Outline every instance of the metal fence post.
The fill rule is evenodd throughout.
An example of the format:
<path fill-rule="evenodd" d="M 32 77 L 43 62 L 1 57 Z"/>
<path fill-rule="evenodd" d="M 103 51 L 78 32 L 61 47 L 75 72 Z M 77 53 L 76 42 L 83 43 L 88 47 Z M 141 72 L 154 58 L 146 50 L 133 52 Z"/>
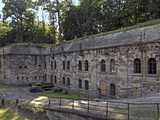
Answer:
<path fill-rule="evenodd" d="M 87 110 L 89 113 L 89 98 L 88 101 L 88 105 Z"/>
<path fill-rule="evenodd" d="M 1 103 L 2 106 L 5 106 L 5 102 L 4 98 L 2 98 Z"/>
<path fill-rule="evenodd" d="M 159 120 L 159 103 L 157 103 L 156 107 L 157 105 L 157 120 Z"/>
<path fill-rule="evenodd" d="M 128 120 L 130 120 L 130 103 L 128 103 Z"/>
<path fill-rule="evenodd" d="M 74 109 L 74 98 L 72 104 L 72 109 Z"/>
<path fill-rule="evenodd" d="M 51 103 L 50 98 L 48 98 L 48 108 L 49 108 Z"/>
<path fill-rule="evenodd" d="M 16 107 L 18 105 L 19 101 L 19 99 L 16 99 Z"/>
<path fill-rule="evenodd" d="M 108 119 L 108 114 L 109 110 L 108 107 L 109 109 L 109 104 L 106 100 L 106 119 Z"/>
<path fill-rule="evenodd" d="M 60 96 L 59 102 L 59 106 L 61 109 L 62 100 L 61 102 L 61 98 Z"/>

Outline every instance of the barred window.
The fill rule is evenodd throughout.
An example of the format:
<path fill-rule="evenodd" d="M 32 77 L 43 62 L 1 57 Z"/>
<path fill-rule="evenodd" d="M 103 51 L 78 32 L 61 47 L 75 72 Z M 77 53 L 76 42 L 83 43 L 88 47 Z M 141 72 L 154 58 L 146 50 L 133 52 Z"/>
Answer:
<path fill-rule="evenodd" d="M 81 90 L 82 86 L 82 81 L 83 80 L 79 79 L 78 84 L 78 85 Z"/>
<path fill-rule="evenodd" d="M 50 79 L 51 84 L 53 84 L 53 74 L 52 76 L 51 74 Z"/>
<path fill-rule="evenodd" d="M 89 64 L 87 59 L 85 62 L 85 71 L 88 71 L 89 69 Z"/>
<path fill-rule="evenodd" d="M 57 77 L 55 75 L 55 84 L 57 84 Z"/>
<path fill-rule="evenodd" d="M 154 58 L 150 58 L 148 61 L 148 74 L 156 74 L 157 72 L 157 67 L 156 60 Z"/>
<path fill-rule="evenodd" d="M 106 65 L 105 60 L 101 60 L 101 72 L 106 72 Z"/>
<path fill-rule="evenodd" d="M 115 84 L 111 84 L 110 87 L 110 96 L 112 96 L 112 97 L 116 95 L 116 85 Z"/>
<path fill-rule="evenodd" d="M 38 57 L 37 59 L 38 56 L 35 56 L 35 65 L 37 65 L 38 61 Z"/>
<path fill-rule="evenodd" d="M 110 64 L 110 72 L 115 72 L 115 60 L 113 59 L 111 59 Z"/>
<path fill-rule="evenodd" d="M 67 78 L 67 85 L 69 88 L 70 84 L 70 78 Z"/>
<path fill-rule="evenodd" d="M 63 85 L 65 85 L 65 77 L 63 77 Z"/>
<path fill-rule="evenodd" d="M 88 90 L 89 88 L 89 81 L 87 80 L 85 80 L 85 90 Z"/>
<path fill-rule="evenodd" d="M 53 70 L 53 61 L 51 61 L 51 70 Z"/>
<path fill-rule="evenodd" d="M 134 73 L 141 73 L 141 60 L 138 58 L 137 57 L 134 61 Z"/>
<path fill-rule="evenodd" d="M 63 61 L 63 70 L 65 70 L 65 61 Z"/>
<path fill-rule="evenodd" d="M 82 61 L 79 61 L 78 64 L 78 70 L 81 71 L 82 71 Z"/>
<path fill-rule="evenodd" d="M 70 61 L 67 61 L 67 69 L 70 70 Z"/>
<path fill-rule="evenodd" d="M 54 65 L 55 70 L 57 68 L 57 64 L 55 60 Z"/>

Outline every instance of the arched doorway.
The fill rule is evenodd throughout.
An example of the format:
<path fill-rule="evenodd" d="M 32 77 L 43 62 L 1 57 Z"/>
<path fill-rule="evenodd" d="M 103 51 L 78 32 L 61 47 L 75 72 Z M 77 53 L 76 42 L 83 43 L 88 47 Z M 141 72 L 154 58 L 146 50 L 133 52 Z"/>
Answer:
<path fill-rule="evenodd" d="M 110 84 L 110 95 L 111 97 L 115 97 L 116 95 L 116 85 L 114 84 Z"/>

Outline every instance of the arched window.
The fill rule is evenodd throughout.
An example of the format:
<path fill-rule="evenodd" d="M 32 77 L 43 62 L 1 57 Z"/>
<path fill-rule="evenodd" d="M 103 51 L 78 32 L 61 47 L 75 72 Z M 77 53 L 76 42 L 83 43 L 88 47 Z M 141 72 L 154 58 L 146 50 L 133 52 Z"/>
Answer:
<path fill-rule="evenodd" d="M 85 80 L 85 90 L 89 90 L 89 81 L 87 80 Z"/>
<path fill-rule="evenodd" d="M 134 73 L 141 73 L 141 60 L 138 58 L 137 57 L 134 61 Z"/>
<path fill-rule="evenodd" d="M 67 61 L 67 69 L 70 70 L 70 61 Z"/>
<path fill-rule="evenodd" d="M 65 61 L 63 61 L 63 70 L 65 70 Z"/>
<path fill-rule="evenodd" d="M 83 80 L 79 79 L 78 84 L 78 85 L 81 90 L 82 86 L 82 81 Z"/>
<path fill-rule="evenodd" d="M 63 76 L 63 85 L 65 85 L 65 78 Z"/>
<path fill-rule="evenodd" d="M 101 60 L 101 72 L 106 72 L 106 65 L 105 60 Z"/>
<path fill-rule="evenodd" d="M 67 78 L 67 85 L 69 88 L 70 84 L 70 78 Z"/>
<path fill-rule="evenodd" d="M 111 59 L 110 64 L 110 72 L 115 72 L 115 60 L 113 59 Z"/>
<path fill-rule="evenodd" d="M 89 69 L 89 64 L 87 59 L 85 62 L 85 71 L 88 71 Z"/>
<path fill-rule="evenodd" d="M 78 70 L 81 71 L 82 71 L 82 62 L 80 60 L 78 63 Z"/>
<path fill-rule="evenodd" d="M 110 84 L 110 96 L 113 97 L 116 95 L 116 85 L 114 84 Z"/>
<path fill-rule="evenodd" d="M 51 61 L 51 70 L 53 70 L 53 61 Z"/>
<path fill-rule="evenodd" d="M 55 60 L 54 65 L 55 70 L 57 68 L 57 64 Z"/>
<path fill-rule="evenodd" d="M 51 84 L 53 84 L 53 74 L 52 76 L 51 74 L 50 79 Z"/>
<path fill-rule="evenodd" d="M 37 80 L 37 76 L 35 76 L 34 79 Z"/>
<path fill-rule="evenodd" d="M 154 58 L 150 58 L 148 61 L 148 74 L 156 74 L 157 72 L 157 67 L 156 60 Z"/>
<path fill-rule="evenodd" d="M 57 77 L 55 75 L 55 84 L 57 84 Z"/>

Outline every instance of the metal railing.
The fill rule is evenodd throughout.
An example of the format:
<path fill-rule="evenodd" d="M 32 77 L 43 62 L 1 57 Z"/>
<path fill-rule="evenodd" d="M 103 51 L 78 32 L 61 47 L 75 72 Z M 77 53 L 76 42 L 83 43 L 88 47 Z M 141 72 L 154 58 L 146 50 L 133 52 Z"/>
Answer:
<path fill-rule="evenodd" d="M 56 106 L 58 108 L 64 109 L 62 108 L 76 110 L 91 113 L 98 115 L 104 116 L 106 119 L 125 120 L 160 120 L 160 103 L 142 103 L 138 102 L 132 103 L 127 102 L 109 101 L 99 101 L 86 99 L 76 100 L 77 99 L 67 100 L 63 99 L 59 98 L 60 99 L 50 99 L 49 102 L 50 100 L 48 107 L 50 108 L 54 108 L 55 110 Z"/>
<path fill-rule="evenodd" d="M 101 116 L 107 120 L 113 119 L 114 120 L 160 120 L 160 103 L 135 103 L 124 102 L 112 101 L 100 101 L 85 99 L 65 99 L 60 98 L 56 99 L 49 99 L 47 104 L 45 104 L 43 108 L 46 109 L 64 109 L 79 111 L 87 113 L 89 113 Z M 7 100 L 3 99 L 1 99 L 1 105 L 5 105 Z M 16 105 L 22 101 L 17 99 L 15 100 L 14 101 L 15 105 Z"/>

